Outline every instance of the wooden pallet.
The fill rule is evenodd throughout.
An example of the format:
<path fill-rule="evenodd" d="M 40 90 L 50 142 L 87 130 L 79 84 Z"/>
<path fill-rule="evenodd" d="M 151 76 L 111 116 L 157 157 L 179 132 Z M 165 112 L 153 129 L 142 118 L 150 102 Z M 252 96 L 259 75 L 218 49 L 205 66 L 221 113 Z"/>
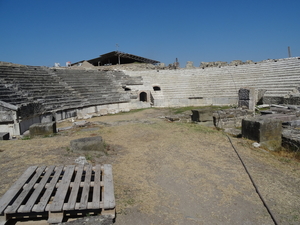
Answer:
<path fill-rule="evenodd" d="M 93 167 L 91 165 L 85 166 L 82 165 L 78 166 L 71 165 L 65 166 L 31 166 L 22 175 L 2 197 L 0 200 L 0 225 L 4 225 L 10 220 L 20 220 L 25 218 L 34 219 L 48 219 L 48 223 L 58 223 L 68 216 L 94 214 L 111 215 L 114 219 L 115 215 L 115 203 L 113 182 L 112 167 L 109 163 L 102 165 L 97 165 Z"/>

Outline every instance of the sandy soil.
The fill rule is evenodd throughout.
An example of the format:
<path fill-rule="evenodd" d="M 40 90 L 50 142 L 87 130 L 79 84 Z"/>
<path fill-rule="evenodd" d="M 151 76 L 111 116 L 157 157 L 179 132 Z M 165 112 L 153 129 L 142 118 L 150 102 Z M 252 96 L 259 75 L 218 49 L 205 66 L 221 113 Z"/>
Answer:
<path fill-rule="evenodd" d="M 59 133 L 53 137 L 6 141 L 0 141 L 0 164 L 1 170 L 0 197 L 6 191 L 28 166 L 35 165 L 45 165 L 74 164 L 75 159 L 81 154 L 71 152 L 69 148 L 70 140 L 85 137 L 98 135 L 102 136 L 110 150 L 108 156 L 92 153 L 86 153 L 86 157 L 90 163 L 111 163 L 113 167 L 114 182 L 117 210 L 116 225 L 141 224 L 145 225 L 158 224 L 170 225 L 219 224 L 274 224 L 257 194 L 249 178 L 226 136 L 221 132 L 209 127 L 199 124 L 187 123 L 189 111 L 182 115 L 180 122 L 169 122 L 162 118 L 166 116 L 177 117 L 171 109 L 153 109 L 100 117 L 89 119 L 90 125 L 86 127 L 69 130 Z M 232 138 L 233 144 L 239 152 L 265 200 L 280 224 L 300 224 L 300 163 L 292 159 L 280 157 L 261 149 L 252 149 L 250 141 Z M 58 123 L 58 127 L 71 126 L 71 122 Z"/>

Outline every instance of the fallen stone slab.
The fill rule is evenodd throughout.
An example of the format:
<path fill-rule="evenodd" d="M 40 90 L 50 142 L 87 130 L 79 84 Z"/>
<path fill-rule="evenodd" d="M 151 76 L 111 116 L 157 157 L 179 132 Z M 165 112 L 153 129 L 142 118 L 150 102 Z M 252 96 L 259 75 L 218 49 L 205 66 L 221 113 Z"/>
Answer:
<path fill-rule="evenodd" d="M 295 111 L 287 108 L 280 108 L 274 107 L 270 107 L 270 111 L 272 111 L 279 114 L 288 114 L 295 113 Z"/>
<path fill-rule="evenodd" d="M 10 135 L 9 134 L 8 132 L 0 132 L 0 140 L 9 140 Z"/>
<path fill-rule="evenodd" d="M 261 115 L 274 114 L 276 113 L 273 111 L 263 110 L 265 111 L 260 111 Z"/>
<path fill-rule="evenodd" d="M 262 118 L 272 119 L 274 120 L 278 120 L 282 122 L 292 121 L 297 119 L 297 116 L 294 114 L 266 114 L 268 115 L 263 115 Z"/>
<path fill-rule="evenodd" d="M 83 127 L 87 125 L 89 123 L 86 121 L 77 121 L 73 123 L 73 126 L 76 127 Z"/>
<path fill-rule="evenodd" d="M 30 137 L 39 136 L 43 135 L 44 136 L 52 135 L 57 132 L 56 126 L 56 122 L 51 122 L 47 123 L 38 123 L 34 124 L 29 127 Z"/>
<path fill-rule="evenodd" d="M 283 125 L 287 126 L 296 127 L 300 127 L 300 120 L 294 120 L 292 121 L 284 122 Z"/>
<path fill-rule="evenodd" d="M 242 122 L 242 135 L 243 137 L 257 142 L 261 144 L 261 146 L 273 151 L 279 150 L 281 148 L 282 138 L 281 134 L 282 132 L 282 121 L 274 119 L 261 117 L 254 117 L 252 118 L 243 119 Z"/>
<path fill-rule="evenodd" d="M 96 151 L 101 152 L 105 154 L 107 153 L 105 147 L 103 140 L 101 136 L 96 136 L 92 137 L 88 137 L 72 140 L 70 143 L 70 150 L 74 152 L 91 151 Z"/>
<path fill-rule="evenodd" d="M 292 151 L 299 151 L 300 149 L 300 130 L 294 129 L 284 129 L 282 132 L 282 145 L 283 147 Z"/>
<path fill-rule="evenodd" d="M 283 108 L 287 109 L 289 107 L 286 106 L 274 104 L 271 104 L 271 107 Z"/>
<path fill-rule="evenodd" d="M 268 104 L 264 104 L 262 105 L 258 105 L 255 107 L 260 109 L 261 108 L 267 108 L 271 106 Z"/>
<path fill-rule="evenodd" d="M 74 127 L 72 126 L 67 126 L 69 127 L 65 127 L 57 128 L 57 130 L 58 132 L 72 129 Z"/>
<path fill-rule="evenodd" d="M 287 105 L 288 109 L 291 109 L 296 111 L 300 110 L 300 106 L 298 105 Z"/>

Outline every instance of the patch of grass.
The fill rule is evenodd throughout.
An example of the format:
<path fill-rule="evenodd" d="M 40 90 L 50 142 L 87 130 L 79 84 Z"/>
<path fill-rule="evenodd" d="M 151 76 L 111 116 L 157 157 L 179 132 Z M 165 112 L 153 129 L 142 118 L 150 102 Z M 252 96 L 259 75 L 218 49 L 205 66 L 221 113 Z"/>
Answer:
<path fill-rule="evenodd" d="M 44 135 L 43 138 L 47 138 L 56 136 L 58 134 L 56 133 L 51 133 L 53 134 Z"/>
<path fill-rule="evenodd" d="M 286 163 L 292 162 L 291 161 L 291 159 L 287 158 L 279 158 L 279 161 Z"/>
<path fill-rule="evenodd" d="M 292 161 L 300 161 L 300 152 L 298 149 L 297 151 L 289 150 L 283 147 L 281 147 L 281 149 L 277 151 L 271 151 L 272 154 L 277 156 L 279 161 L 286 163 L 288 163 Z"/>
<path fill-rule="evenodd" d="M 136 201 L 132 198 L 130 198 L 125 201 L 125 206 L 129 205 L 133 205 L 135 202 Z"/>
<path fill-rule="evenodd" d="M 183 113 L 187 111 L 191 111 L 191 110 L 199 107 L 189 106 L 187 107 L 173 108 L 168 109 L 173 112 L 175 114 L 179 114 Z"/>
<path fill-rule="evenodd" d="M 32 138 L 29 136 L 25 136 L 20 140 L 30 140 Z"/>
<path fill-rule="evenodd" d="M 93 159 L 92 155 L 91 155 L 87 153 L 85 155 L 86 160 L 92 161 L 91 160 Z"/>
<path fill-rule="evenodd" d="M 204 133 L 214 133 L 218 132 L 217 130 L 211 127 L 204 126 L 200 124 L 194 123 L 173 123 L 176 124 L 180 126 L 184 126 L 188 128 L 192 129 L 197 132 Z"/>
<path fill-rule="evenodd" d="M 169 108 L 169 110 L 173 112 L 175 114 L 179 114 L 189 111 L 189 112 L 194 109 L 203 109 L 207 108 L 207 109 L 209 108 L 213 110 L 213 111 L 216 110 L 222 110 L 232 108 L 234 108 L 234 106 L 215 106 L 211 105 L 213 106 L 191 106 L 183 107 L 173 108 Z"/>

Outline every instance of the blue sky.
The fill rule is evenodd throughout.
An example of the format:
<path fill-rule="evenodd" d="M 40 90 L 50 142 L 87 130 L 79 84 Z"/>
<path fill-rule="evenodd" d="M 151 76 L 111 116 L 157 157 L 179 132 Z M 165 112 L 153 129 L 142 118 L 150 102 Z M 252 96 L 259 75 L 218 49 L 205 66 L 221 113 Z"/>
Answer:
<path fill-rule="evenodd" d="M 199 66 L 200 62 L 216 61 L 249 60 L 258 61 L 269 59 L 288 58 L 288 46 L 291 47 L 292 56 L 300 56 L 300 0 L 255 0 L 249 1 L 237 0 L 212 0 L 208 1 L 196 0 L 175 1 L 167 0 L 154 0 L 150 1 L 134 0 L 112 0 L 106 1 L 96 0 L 74 1 L 62 0 L 0 0 L 0 61 L 10 62 L 28 65 L 53 66 L 56 61 L 65 66 L 66 61 L 76 62 L 81 60 L 95 58 L 102 54 L 116 50 L 116 44 L 120 45 L 119 50 L 125 52 L 160 61 L 167 64 L 173 63 L 177 57 L 183 68 L 187 61 L 193 61 L 195 66 Z"/>

